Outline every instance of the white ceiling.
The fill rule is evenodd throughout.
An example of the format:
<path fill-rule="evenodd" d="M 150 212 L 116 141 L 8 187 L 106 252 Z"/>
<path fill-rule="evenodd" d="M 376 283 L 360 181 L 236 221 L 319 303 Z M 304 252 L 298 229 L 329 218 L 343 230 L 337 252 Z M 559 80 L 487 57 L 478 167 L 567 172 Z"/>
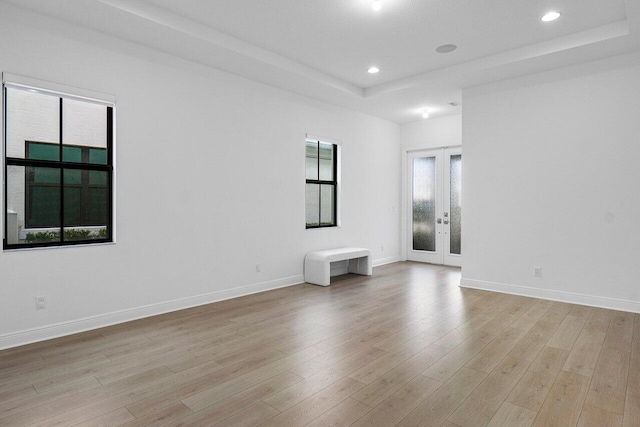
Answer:
<path fill-rule="evenodd" d="M 378 12 L 373 11 L 369 0 L 2 0 L 8 3 L 162 51 L 324 101 L 401 123 L 420 119 L 420 110 L 426 107 L 432 109 L 432 117 L 460 113 L 460 107 L 451 107 L 448 102 L 461 101 L 461 88 L 629 52 L 640 50 L 640 0 L 382 0 L 383 8 Z M 542 23 L 539 18 L 550 9 L 562 12 L 561 19 L 550 23 Z M 435 53 L 437 45 L 455 43 L 459 48 L 450 54 Z M 366 70 L 374 64 L 382 70 L 376 75 L 368 74 Z"/>
<path fill-rule="evenodd" d="M 368 87 L 547 40 L 623 20 L 626 16 L 623 1 L 581 0 L 565 0 L 561 8 L 567 11 L 562 25 L 542 25 L 539 19 L 556 2 L 544 1 L 484 0 L 387 0 L 383 2 L 384 8 L 378 12 L 372 10 L 371 1 L 363 0 L 284 0 L 272 1 L 240 0 L 226 1 L 192 0 L 177 2 L 173 0 L 146 0 L 150 3 L 255 45 L 359 86 Z M 452 54 L 446 55 L 436 53 L 434 48 L 447 43 L 458 44 L 461 48 Z M 380 66 L 382 72 L 374 76 L 364 72 L 373 64 Z"/>

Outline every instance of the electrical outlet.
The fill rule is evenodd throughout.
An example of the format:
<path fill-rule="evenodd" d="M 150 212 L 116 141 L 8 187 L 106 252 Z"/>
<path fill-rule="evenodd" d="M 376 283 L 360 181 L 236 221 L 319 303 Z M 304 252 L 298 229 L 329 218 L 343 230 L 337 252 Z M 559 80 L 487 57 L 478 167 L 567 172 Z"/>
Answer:
<path fill-rule="evenodd" d="M 256 272 L 257 273 L 261 272 L 261 264 L 256 264 L 255 268 Z"/>
<path fill-rule="evenodd" d="M 46 309 L 46 301 L 45 296 L 37 296 L 36 299 L 36 310 Z"/>
<path fill-rule="evenodd" d="M 534 276 L 537 277 L 542 277 L 542 268 L 540 267 L 534 267 Z"/>

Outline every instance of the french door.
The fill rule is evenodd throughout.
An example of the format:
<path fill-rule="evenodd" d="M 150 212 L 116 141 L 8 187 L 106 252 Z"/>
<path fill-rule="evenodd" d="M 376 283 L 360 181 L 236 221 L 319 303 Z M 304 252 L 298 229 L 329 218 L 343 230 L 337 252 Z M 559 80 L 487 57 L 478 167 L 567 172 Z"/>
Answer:
<path fill-rule="evenodd" d="M 409 200 L 408 213 L 408 241 L 407 260 L 456 266 L 461 266 L 462 260 L 461 246 L 462 174 L 462 158 L 461 147 L 409 152 L 407 161 Z"/>

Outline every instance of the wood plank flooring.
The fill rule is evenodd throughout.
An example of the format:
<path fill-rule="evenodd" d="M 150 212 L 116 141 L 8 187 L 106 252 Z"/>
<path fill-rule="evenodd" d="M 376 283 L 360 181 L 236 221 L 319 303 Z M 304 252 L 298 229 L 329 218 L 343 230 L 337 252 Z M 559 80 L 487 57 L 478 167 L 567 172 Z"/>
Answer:
<path fill-rule="evenodd" d="M 329 288 L 303 284 L 181 311 L 0 352 L 0 426 L 385 426 L 511 427 L 548 426 L 640 426 L 640 315 L 469 289 L 458 288 L 460 269 L 405 262 L 376 268 L 372 277 L 350 275 L 335 279 Z"/>

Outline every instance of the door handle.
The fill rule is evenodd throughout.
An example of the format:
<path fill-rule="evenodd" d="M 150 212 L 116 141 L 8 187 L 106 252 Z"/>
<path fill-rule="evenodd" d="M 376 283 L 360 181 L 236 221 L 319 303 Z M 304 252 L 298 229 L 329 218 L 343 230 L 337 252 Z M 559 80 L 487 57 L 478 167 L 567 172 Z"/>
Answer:
<path fill-rule="evenodd" d="M 441 218 L 437 218 L 436 222 L 437 224 L 441 224 L 442 223 L 442 219 Z"/>

